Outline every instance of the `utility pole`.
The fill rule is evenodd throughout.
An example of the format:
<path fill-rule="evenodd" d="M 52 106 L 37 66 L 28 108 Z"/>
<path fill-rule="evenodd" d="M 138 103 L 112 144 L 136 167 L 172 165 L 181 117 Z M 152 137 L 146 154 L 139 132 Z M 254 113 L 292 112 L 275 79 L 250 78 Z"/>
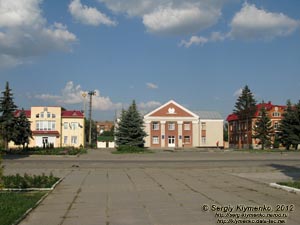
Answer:
<path fill-rule="evenodd" d="M 89 128 L 89 145 L 91 148 L 92 140 L 92 96 L 96 94 L 96 92 L 94 91 L 89 91 L 88 94 L 90 96 L 89 107 L 89 125 L 90 123 Z"/>

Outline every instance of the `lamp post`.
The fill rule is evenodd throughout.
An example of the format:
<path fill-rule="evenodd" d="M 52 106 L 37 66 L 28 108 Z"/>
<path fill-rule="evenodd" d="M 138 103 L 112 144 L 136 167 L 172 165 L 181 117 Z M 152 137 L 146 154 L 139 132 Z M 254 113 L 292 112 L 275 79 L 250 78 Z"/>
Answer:
<path fill-rule="evenodd" d="M 82 94 L 81 94 L 83 98 L 83 110 L 85 116 L 86 114 L 86 100 L 87 92 L 82 92 Z"/>
<path fill-rule="evenodd" d="M 89 130 L 89 146 L 91 146 L 92 142 L 92 96 L 96 94 L 96 92 L 94 91 L 89 91 L 88 94 L 90 96 L 89 107 L 89 125 L 90 123 Z"/>

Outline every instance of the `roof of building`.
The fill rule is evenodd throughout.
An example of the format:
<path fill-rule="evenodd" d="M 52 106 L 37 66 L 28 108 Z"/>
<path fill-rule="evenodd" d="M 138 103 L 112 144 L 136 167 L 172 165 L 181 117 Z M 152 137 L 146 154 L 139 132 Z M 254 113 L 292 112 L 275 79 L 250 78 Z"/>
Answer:
<path fill-rule="evenodd" d="M 30 118 L 31 116 L 31 111 L 29 110 L 23 110 L 24 111 L 27 118 Z M 15 116 L 18 117 L 19 117 L 22 110 L 17 110 L 15 112 Z"/>
<path fill-rule="evenodd" d="M 260 103 L 256 105 L 257 110 L 256 111 L 254 116 L 256 117 L 258 116 L 260 111 L 262 107 L 266 107 L 264 108 L 268 111 L 275 107 L 284 108 L 286 108 L 286 106 L 282 105 L 273 105 L 271 101 L 270 101 L 266 103 Z M 238 116 L 236 114 L 232 113 L 233 114 L 228 115 L 226 120 L 229 121 L 231 121 L 238 120 Z"/>
<path fill-rule="evenodd" d="M 64 110 L 66 111 L 62 111 L 61 116 L 65 118 L 73 118 L 75 117 L 80 118 L 84 118 L 84 114 L 80 111 L 76 110 Z"/>
<path fill-rule="evenodd" d="M 76 110 L 65 110 L 61 112 L 61 117 L 64 118 L 84 118 L 84 114 L 80 111 Z M 27 118 L 30 118 L 31 116 L 31 110 L 24 110 L 25 113 Z M 21 111 L 23 110 L 16 110 L 15 112 L 15 116 L 19 116 Z"/>
<path fill-rule="evenodd" d="M 194 113 L 198 115 L 200 119 L 214 119 L 221 120 L 223 119 L 220 113 L 215 111 L 195 111 Z"/>

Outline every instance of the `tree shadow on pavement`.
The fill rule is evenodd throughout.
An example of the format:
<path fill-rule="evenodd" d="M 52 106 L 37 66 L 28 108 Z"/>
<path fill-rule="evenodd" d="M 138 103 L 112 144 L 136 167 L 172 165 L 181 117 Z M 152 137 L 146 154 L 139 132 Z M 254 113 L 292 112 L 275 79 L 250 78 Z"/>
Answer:
<path fill-rule="evenodd" d="M 279 164 L 270 164 L 270 166 L 280 171 L 284 174 L 290 177 L 294 180 L 300 180 L 300 169 L 299 167 L 283 165 Z"/>

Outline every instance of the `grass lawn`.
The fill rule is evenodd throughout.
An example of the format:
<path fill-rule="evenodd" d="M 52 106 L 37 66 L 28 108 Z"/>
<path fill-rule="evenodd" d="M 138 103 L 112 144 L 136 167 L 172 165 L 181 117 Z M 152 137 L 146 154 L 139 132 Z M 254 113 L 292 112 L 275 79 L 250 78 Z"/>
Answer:
<path fill-rule="evenodd" d="M 279 182 L 278 184 L 286 186 L 295 188 L 300 189 L 300 180 L 298 181 L 284 182 Z"/>
<path fill-rule="evenodd" d="M 38 201 L 47 193 L 45 192 L 0 192 L 0 210 L 1 214 L 0 219 L 0 225 L 10 225 L 17 221 L 27 210 L 35 206 Z"/>

